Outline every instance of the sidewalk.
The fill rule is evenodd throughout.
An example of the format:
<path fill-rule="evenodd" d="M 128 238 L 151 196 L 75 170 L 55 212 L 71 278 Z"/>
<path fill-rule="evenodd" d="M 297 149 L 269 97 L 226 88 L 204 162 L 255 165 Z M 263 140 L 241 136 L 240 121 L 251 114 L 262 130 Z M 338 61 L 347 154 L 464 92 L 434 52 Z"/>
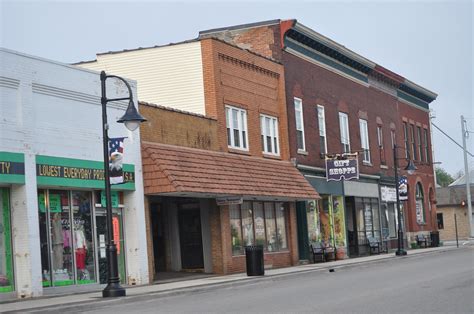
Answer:
<path fill-rule="evenodd" d="M 398 258 L 408 258 L 412 256 L 437 253 L 456 249 L 456 245 L 413 250 L 408 250 L 408 257 L 396 257 L 394 253 L 377 255 L 323 263 L 301 265 L 283 268 L 265 270 L 265 276 L 255 277 L 249 277 L 244 273 L 222 276 L 218 276 L 160 284 L 147 285 L 132 287 L 127 287 L 127 297 L 122 299 L 153 295 L 168 295 L 201 290 L 217 286 L 230 286 L 234 284 L 259 280 L 267 280 L 273 277 L 305 272 L 320 271 L 358 265 L 383 261 Z M 49 308 L 56 310 L 69 308 L 77 310 L 92 303 L 96 304 L 99 303 L 104 304 L 120 301 L 115 298 L 109 299 L 102 298 L 101 290 L 96 292 L 55 296 L 51 296 L 29 299 L 17 300 L 0 303 L 0 312 L 21 311 L 35 309 L 40 310 L 46 310 Z"/>

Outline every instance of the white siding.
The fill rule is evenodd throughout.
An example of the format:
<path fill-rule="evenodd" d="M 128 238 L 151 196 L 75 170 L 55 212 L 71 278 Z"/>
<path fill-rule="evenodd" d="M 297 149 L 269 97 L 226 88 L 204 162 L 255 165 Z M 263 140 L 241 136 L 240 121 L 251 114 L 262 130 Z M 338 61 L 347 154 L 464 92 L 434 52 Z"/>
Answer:
<path fill-rule="evenodd" d="M 78 66 L 96 70 L 104 70 L 109 74 L 120 75 L 137 81 L 139 100 L 200 114 L 205 114 L 203 75 L 201 51 L 201 42 L 188 43 L 116 53 L 98 55 L 96 62 L 80 64 Z"/>

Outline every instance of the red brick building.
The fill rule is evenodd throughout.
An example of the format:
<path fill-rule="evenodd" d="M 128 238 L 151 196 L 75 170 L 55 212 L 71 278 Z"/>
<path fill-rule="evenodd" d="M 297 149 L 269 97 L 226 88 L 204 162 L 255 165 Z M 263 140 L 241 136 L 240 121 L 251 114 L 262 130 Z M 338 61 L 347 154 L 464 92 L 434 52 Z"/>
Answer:
<path fill-rule="evenodd" d="M 398 175 L 406 175 L 408 179 L 408 201 L 402 201 L 402 214 L 408 241 L 412 241 L 415 234 L 436 229 L 436 214 L 433 169 L 431 158 L 429 103 L 436 98 L 436 94 L 386 69 L 294 20 L 275 20 L 200 32 L 200 38 L 218 38 L 282 63 L 285 69 L 286 102 L 288 115 L 290 157 L 295 160 L 300 170 L 322 196 L 322 200 L 297 204 L 300 259 L 307 259 L 308 245 L 311 241 L 326 241 L 347 252 L 350 257 L 367 253 L 367 241 L 370 236 L 383 241 L 390 247 L 396 245 L 398 222 L 394 196 L 395 191 L 393 146 L 397 145 L 397 153 L 400 170 Z M 343 155 L 345 153 L 358 153 L 360 175 L 358 180 L 326 182 L 325 156 Z M 403 170 L 410 159 L 414 161 L 418 169 L 414 175 L 409 175 Z"/>
<path fill-rule="evenodd" d="M 265 267 L 280 267 L 294 265 L 298 262 L 296 215 L 296 201 L 319 198 L 318 194 L 290 161 L 284 76 L 283 67 L 280 63 L 215 39 L 204 39 L 174 45 L 100 55 L 93 64 L 84 64 L 92 68 L 107 67 L 110 73 L 135 78 L 138 84 L 138 94 L 141 101 L 141 112 L 148 120 L 141 128 L 142 149 L 149 241 L 148 250 L 150 273 L 156 273 L 159 281 L 161 271 L 201 270 L 205 272 L 222 274 L 245 271 L 244 246 L 255 244 L 263 246 Z M 143 101 L 156 102 L 176 109 L 162 107 Z M 181 82 L 168 83 L 176 77 L 180 77 Z"/>

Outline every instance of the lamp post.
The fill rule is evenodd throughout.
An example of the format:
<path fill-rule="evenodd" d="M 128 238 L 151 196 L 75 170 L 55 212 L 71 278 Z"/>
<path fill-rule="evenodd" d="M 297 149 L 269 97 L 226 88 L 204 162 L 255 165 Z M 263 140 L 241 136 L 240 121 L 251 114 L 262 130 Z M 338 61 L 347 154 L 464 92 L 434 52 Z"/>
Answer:
<path fill-rule="evenodd" d="M 402 223 L 401 216 L 400 204 L 399 189 L 398 168 L 397 147 L 395 143 L 393 149 L 394 165 L 395 184 L 396 190 L 396 203 L 397 207 L 398 227 L 398 245 L 397 250 L 395 254 L 398 256 L 403 256 L 408 255 L 404 248 L 403 237 Z M 415 172 L 416 168 L 412 160 L 410 159 L 408 164 L 405 169 L 410 175 Z"/>
<path fill-rule="evenodd" d="M 116 122 L 123 123 L 131 131 L 137 129 L 140 123 L 146 121 L 138 112 L 134 104 L 132 91 L 130 86 L 126 80 L 118 76 L 112 75 L 108 75 L 103 71 L 100 73 L 101 87 L 102 120 L 103 132 L 103 147 L 104 163 L 105 183 L 106 203 L 107 225 L 107 240 L 106 251 L 108 272 L 107 273 L 107 285 L 102 292 L 103 297 L 117 297 L 126 295 L 126 291 L 120 284 L 120 280 L 118 272 L 117 248 L 113 238 L 113 217 L 111 201 L 111 193 L 109 161 L 109 154 L 108 141 L 109 143 L 108 130 L 109 126 L 107 120 L 107 113 L 106 106 L 108 102 L 125 100 L 129 100 L 129 104 L 125 114 Z M 129 95 L 128 97 L 108 99 L 106 96 L 106 80 L 109 78 L 115 78 L 121 80 L 127 86 Z"/>

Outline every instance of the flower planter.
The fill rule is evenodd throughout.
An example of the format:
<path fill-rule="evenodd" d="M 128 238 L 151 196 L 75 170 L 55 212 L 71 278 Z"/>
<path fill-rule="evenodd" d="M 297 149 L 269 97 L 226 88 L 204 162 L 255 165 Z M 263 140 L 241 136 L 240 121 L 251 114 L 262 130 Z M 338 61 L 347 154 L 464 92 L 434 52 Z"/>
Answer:
<path fill-rule="evenodd" d="M 345 259 L 346 251 L 345 253 L 345 248 L 337 248 L 336 255 L 336 260 L 341 260 Z"/>

